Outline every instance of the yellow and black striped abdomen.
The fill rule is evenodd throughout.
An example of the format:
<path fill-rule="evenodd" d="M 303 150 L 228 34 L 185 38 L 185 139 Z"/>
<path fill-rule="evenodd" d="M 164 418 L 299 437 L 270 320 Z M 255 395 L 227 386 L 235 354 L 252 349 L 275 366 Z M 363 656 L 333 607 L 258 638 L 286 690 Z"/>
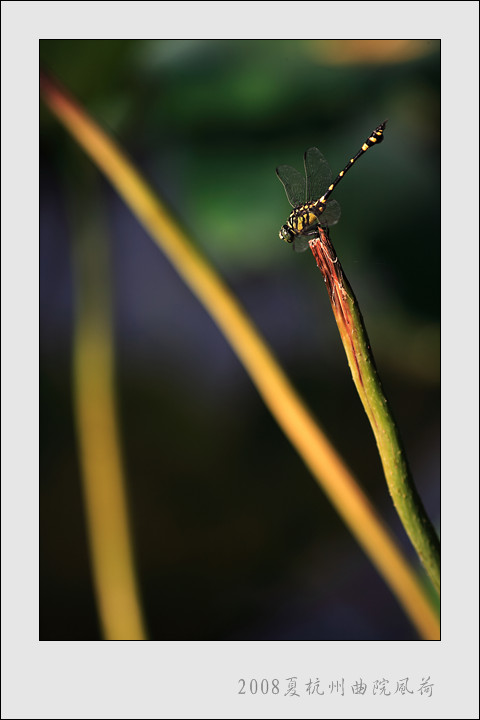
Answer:
<path fill-rule="evenodd" d="M 362 155 L 371 147 L 378 144 L 383 141 L 383 135 L 387 120 L 375 129 L 368 139 L 364 142 L 361 148 L 358 152 L 338 175 L 336 179 L 330 185 L 325 193 L 319 200 L 323 202 L 326 201 L 331 194 L 333 190 L 344 176 L 345 174 Z"/>

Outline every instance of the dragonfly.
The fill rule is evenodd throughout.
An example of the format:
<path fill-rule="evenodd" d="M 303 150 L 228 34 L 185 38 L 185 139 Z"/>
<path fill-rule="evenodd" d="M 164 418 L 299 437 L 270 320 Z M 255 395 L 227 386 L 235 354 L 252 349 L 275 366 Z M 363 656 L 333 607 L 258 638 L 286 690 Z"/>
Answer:
<path fill-rule="evenodd" d="M 289 202 L 293 209 L 286 223 L 281 228 L 279 234 L 280 239 L 293 244 L 294 249 L 298 252 L 302 252 L 307 249 L 310 240 L 318 236 L 318 228 L 325 228 L 327 232 L 329 227 L 337 223 L 341 213 L 340 206 L 336 200 L 329 200 L 331 193 L 346 173 L 352 166 L 369 148 L 379 144 L 383 139 L 383 134 L 387 120 L 374 130 L 358 152 L 332 182 L 332 175 L 329 165 L 320 151 L 315 147 L 309 148 L 304 155 L 305 176 L 289 165 L 282 165 L 276 168 L 276 173 L 283 185 Z"/>

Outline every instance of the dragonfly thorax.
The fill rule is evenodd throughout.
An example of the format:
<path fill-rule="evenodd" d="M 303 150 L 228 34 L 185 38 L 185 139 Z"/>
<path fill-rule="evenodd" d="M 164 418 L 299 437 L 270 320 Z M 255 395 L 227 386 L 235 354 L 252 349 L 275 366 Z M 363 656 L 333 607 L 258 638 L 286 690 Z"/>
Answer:
<path fill-rule="evenodd" d="M 286 224 L 281 229 L 279 234 L 280 238 L 289 243 L 293 242 L 296 236 L 313 234 L 321 223 L 323 210 L 325 209 L 325 204 L 319 201 L 315 201 L 296 207 L 291 213 Z"/>

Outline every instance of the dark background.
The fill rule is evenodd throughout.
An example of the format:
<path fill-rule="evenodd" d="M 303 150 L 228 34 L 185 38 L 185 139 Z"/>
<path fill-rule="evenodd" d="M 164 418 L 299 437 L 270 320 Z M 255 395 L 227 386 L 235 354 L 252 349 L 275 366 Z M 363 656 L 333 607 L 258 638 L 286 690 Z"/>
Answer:
<path fill-rule="evenodd" d="M 385 141 L 362 158 L 335 191 L 343 216 L 330 235 L 360 304 L 382 380 L 396 416 L 419 491 L 433 522 L 439 521 L 440 372 L 439 368 L 440 258 L 440 43 L 428 41 L 41 41 L 41 65 L 61 80 L 97 120 L 113 133 L 239 298 L 311 409 L 381 512 L 414 564 L 418 563 L 388 497 L 373 437 L 350 375 L 322 279 L 310 253 L 296 254 L 277 237 L 290 209 L 274 168 L 286 162 L 301 169 L 304 149 L 316 144 L 337 174 L 378 124 L 388 117 Z M 393 596 L 347 530 L 263 404 L 246 373 L 206 312 L 119 198 L 47 110 L 40 107 L 40 357 L 41 442 L 40 639 L 98 639 L 100 635 L 90 570 L 72 400 L 73 264 L 72 247 L 76 218 L 94 205 L 111 257 L 119 418 L 138 571 L 150 638 L 173 640 L 416 639 L 416 634 Z"/>

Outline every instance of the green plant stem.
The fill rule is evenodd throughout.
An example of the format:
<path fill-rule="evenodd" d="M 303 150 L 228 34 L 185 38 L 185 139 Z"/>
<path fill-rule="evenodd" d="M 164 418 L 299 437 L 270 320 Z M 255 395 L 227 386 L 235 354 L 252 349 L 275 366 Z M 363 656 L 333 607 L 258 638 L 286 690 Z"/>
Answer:
<path fill-rule="evenodd" d="M 376 441 L 389 491 L 404 527 L 422 562 L 436 590 L 440 591 L 440 542 L 414 484 L 397 427 L 394 420 L 377 371 L 364 323 L 356 298 L 337 257 L 327 232 L 320 229 L 319 238 L 311 241 L 310 246 L 327 285 L 333 309 L 355 385 L 370 422 Z"/>

